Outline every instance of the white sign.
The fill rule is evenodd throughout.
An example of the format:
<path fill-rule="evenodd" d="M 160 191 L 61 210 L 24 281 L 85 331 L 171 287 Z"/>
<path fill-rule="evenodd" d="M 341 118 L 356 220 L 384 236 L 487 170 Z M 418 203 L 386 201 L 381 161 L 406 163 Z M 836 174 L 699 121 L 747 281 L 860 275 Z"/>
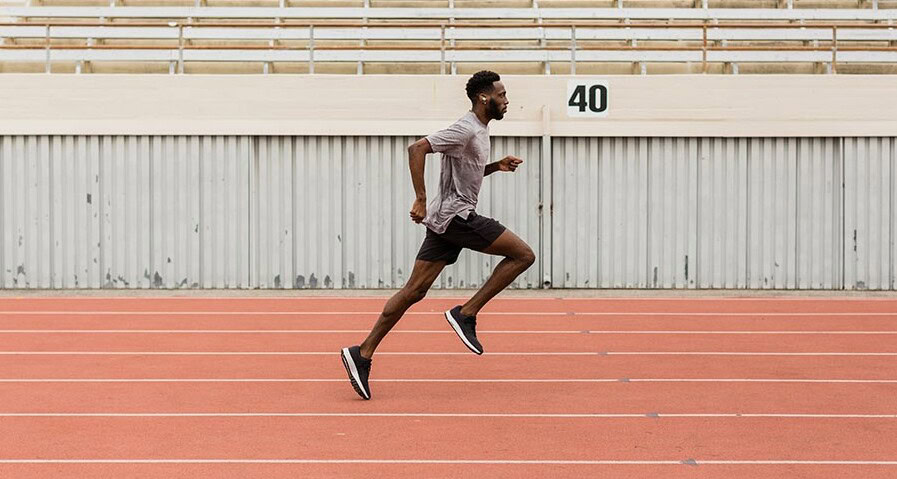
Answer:
<path fill-rule="evenodd" d="M 568 81 L 566 103 L 567 101 L 567 112 L 569 117 L 587 117 L 594 118 L 607 116 L 608 112 L 608 82 L 605 80 L 573 79 Z"/>

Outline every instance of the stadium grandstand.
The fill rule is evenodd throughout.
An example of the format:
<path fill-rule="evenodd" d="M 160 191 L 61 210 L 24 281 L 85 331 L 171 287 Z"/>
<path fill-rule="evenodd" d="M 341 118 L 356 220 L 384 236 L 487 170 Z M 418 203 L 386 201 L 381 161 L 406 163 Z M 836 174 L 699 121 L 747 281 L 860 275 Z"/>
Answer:
<path fill-rule="evenodd" d="M 216 73 L 467 74 L 491 65 L 508 74 L 829 73 L 877 74 L 897 72 L 897 0 L 416 0 L 312 1 L 268 0 L 1 0 L 0 5 L 0 72 L 27 73 Z"/>

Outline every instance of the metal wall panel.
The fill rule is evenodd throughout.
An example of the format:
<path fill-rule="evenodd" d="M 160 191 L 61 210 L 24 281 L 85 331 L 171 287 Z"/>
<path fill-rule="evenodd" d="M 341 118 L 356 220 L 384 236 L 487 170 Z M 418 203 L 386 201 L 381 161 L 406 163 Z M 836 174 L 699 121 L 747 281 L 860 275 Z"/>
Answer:
<path fill-rule="evenodd" d="M 588 287 L 617 288 L 647 287 L 648 159 L 648 138 L 557 138 L 552 141 L 553 214 L 552 284 L 556 286 L 584 288 Z"/>
<path fill-rule="evenodd" d="M 578 288 L 596 287 L 598 283 L 599 257 L 599 170 L 600 140 L 596 138 L 565 138 L 552 141 L 552 203 L 554 210 L 552 229 L 553 239 L 552 283 L 553 287 Z"/>
<path fill-rule="evenodd" d="M 553 143 L 554 258 L 553 281 L 557 287 L 598 287 L 803 288 L 841 288 L 841 148 L 839 139 L 730 138 L 672 139 L 554 138 Z"/>
<path fill-rule="evenodd" d="M 893 238 L 892 234 L 894 217 L 892 210 L 893 201 L 893 139 L 873 138 L 844 138 L 844 185 L 845 203 L 844 226 L 845 257 L 844 266 L 844 287 L 848 289 L 885 289 L 893 287 Z"/>
<path fill-rule="evenodd" d="M 744 288 L 747 282 L 748 254 L 747 250 L 749 217 L 748 196 L 748 153 L 751 143 L 748 139 L 704 138 L 699 140 L 698 208 L 697 261 L 697 286 L 703 288 Z M 760 241 L 763 232 L 759 229 L 756 241 Z M 757 210 L 757 218 L 764 218 Z"/>
<path fill-rule="evenodd" d="M 659 138 L 649 140 L 648 189 L 648 242 L 647 257 L 649 286 L 653 288 L 682 288 L 695 286 L 697 274 L 698 179 L 698 149 L 701 143 L 696 138 Z"/>
<path fill-rule="evenodd" d="M 611 138 L 602 142 L 599 155 L 599 236 L 599 287 L 611 288 L 632 287 L 643 288 L 648 286 L 646 256 L 648 231 L 647 216 L 647 170 L 648 138 Z"/>
<path fill-rule="evenodd" d="M 156 269 L 152 267 L 151 178 L 152 161 L 151 156 L 152 136 L 117 136 L 113 137 L 103 137 L 97 142 L 101 145 L 100 180 L 102 191 L 100 204 L 102 211 L 100 228 L 101 234 L 100 269 L 103 287 L 122 288 L 162 287 L 161 276 L 155 276 Z"/>
<path fill-rule="evenodd" d="M 199 283 L 200 244 L 199 233 L 200 205 L 200 175 L 199 138 L 192 136 L 152 137 L 150 178 L 151 184 L 151 247 L 150 270 L 155 286 L 169 288 L 198 287 Z"/>
<path fill-rule="evenodd" d="M 101 271 L 101 229 L 100 224 L 103 211 L 101 198 L 102 186 L 100 178 L 100 142 L 97 136 L 55 136 L 47 138 L 50 144 L 50 165 L 49 178 L 51 195 L 50 232 L 52 242 L 50 251 L 51 275 L 49 288 L 96 288 L 111 281 L 111 273 Z M 102 273 L 106 273 L 105 279 L 100 278 Z"/>
<path fill-rule="evenodd" d="M 897 290 L 897 138 L 889 138 L 889 144 L 891 165 L 890 166 L 891 179 L 890 183 L 891 201 L 891 215 L 890 219 L 891 227 L 890 239 L 891 247 L 890 254 L 891 258 L 890 269 L 890 278 L 891 280 L 889 288 L 892 290 Z M 888 139 L 884 139 L 881 141 L 888 141 Z"/>
<path fill-rule="evenodd" d="M 199 286 L 205 288 L 247 287 L 249 278 L 249 171 L 251 160 L 252 138 L 244 136 L 210 136 L 199 138 L 199 187 L 200 193 L 199 242 L 200 262 Z"/>
<path fill-rule="evenodd" d="M 890 138 L 890 148 L 891 164 L 890 168 L 891 178 L 890 184 L 891 198 L 891 215 L 890 219 L 891 227 L 890 241 L 891 245 L 891 261 L 890 274 L 891 278 L 890 287 L 891 290 L 897 290 L 897 138 Z"/>
<path fill-rule="evenodd" d="M 50 147 L 49 137 L 19 136 L 3 137 L 0 147 L 0 162 L 2 166 L 2 186 L 3 194 L 2 223 L 3 245 L 2 264 L 3 286 L 7 288 L 44 288 L 50 286 L 51 268 L 50 248 L 51 244 Z"/>
<path fill-rule="evenodd" d="M 229 288 L 396 288 L 406 283 L 425 230 L 407 218 L 413 196 L 405 150 L 415 137 L 2 136 L 0 142 L 0 286 L 7 288 Z M 553 238 L 550 276 L 554 287 L 751 288 L 895 289 L 897 260 L 897 152 L 894 138 L 552 138 L 551 158 L 542 158 L 541 138 L 493 138 L 492 161 L 511 154 L 526 161 L 515 174 L 498 173 L 485 179 L 477 212 L 497 218 L 539 252 L 541 228 L 550 228 Z M 466 251 L 434 284 L 439 288 L 478 287 L 489 277 L 499 258 Z M 543 275 L 538 262 L 514 283 L 514 287 L 539 287 Z M 440 155 L 430 155 L 425 175 L 430 198 L 435 194 Z M 541 180 L 546 168 L 552 169 L 549 197 L 542 198 Z M 553 208 L 553 223 L 543 225 L 539 210 L 543 202 Z"/>
<path fill-rule="evenodd" d="M 341 166 L 344 170 L 342 187 L 344 200 L 343 214 L 339 215 L 343 230 L 342 249 L 345 269 L 340 275 L 342 287 L 355 288 L 376 288 L 393 287 L 394 277 L 392 242 L 401 236 L 411 222 L 407 212 L 411 203 L 397 210 L 393 207 L 396 181 L 410 182 L 410 176 L 396 177 L 392 163 L 403 163 L 407 171 L 406 153 L 407 141 L 400 137 L 346 137 Z M 413 194 L 399 195 L 408 201 L 414 198 Z"/>
<path fill-rule="evenodd" d="M 248 193 L 249 137 L 30 136 L 0 138 L 2 165 L 3 286 L 43 288 L 239 287 L 248 285 Z"/>
<path fill-rule="evenodd" d="M 796 181 L 797 151 L 795 139 L 763 138 L 753 142 L 748 163 L 748 287 L 755 288 L 785 289 L 796 287 Z"/>
<path fill-rule="evenodd" d="M 406 149 L 414 137 L 263 137 L 258 140 L 257 153 L 253 161 L 253 236 L 258 247 L 253 246 L 253 285 L 266 288 L 394 288 L 403 286 L 410 276 L 415 257 L 425 234 L 425 227 L 413 223 L 408 215 L 414 194 L 409 175 Z M 524 158 L 525 164 L 515 175 L 499 174 L 484 179 L 477 211 L 482 214 L 496 217 L 537 249 L 539 238 L 539 174 L 541 166 L 540 138 L 494 138 L 492 151 L 493 161 L 509 154 Z M 495 258 L 468 251 L 463 253 L 456 264 L 448 267 L 433 285 L 438 288 L 477 287 L 489 277 L 496 263 Z M 425 169 L 425 178 L 430 199 L 435 194 L 440 168 L 441 155 L 429 155 Z M 539 269 L 534 267 L 515 282 L 514 287 L 537 287 L 539 280 Z M 288 277 L 295 278 L 290 284 L 282 280 Z"/>
<path fill-rule="evenodd" d="M 294 146 L 293 191 L 294 251 L 293 257 L 295 279 L 294 286 L 300 288 L 343 288 L 343 216 L 345 203 L 342 189 L 344 170 L 342 166 L 343 156 L 343 137 L 298 137 Z"/>
<path fill-rule="evenodd" d="M 842 141 L 836 138 L 803 138 L 798 140 L 797 205 L 797 288 L 830 289 L 843 287 L 841 266 L 843 262 L 842 237 L 843 196 L 842 179 Z"/>
<path fill-rule="evenodd" d="M 294 199 L 294 190 L 293 185 L 295 161 L 294 150 L 295 139 L 291 137 L 263 137 L 255 141 L 250 174 L 250 224 L 252 241 L 250 247 L 250 282 L 253 287 L 270 288 L 287 288 L 296 287 L 294 271 L 294 241 L 295 229 L 293 209 Z"/>
<path fill-rule="evenodd" d="M 137 287 L 177 288 L 192 287 L 246 287 L 248 283 L 248 173 L 250 153 L 250 137 L 148 136 L 105 136 L 100 139 L 101 163 L 99 183 L 102 192 L 100 233 L 102 237 L 101 271 L 103 287 Z"/>

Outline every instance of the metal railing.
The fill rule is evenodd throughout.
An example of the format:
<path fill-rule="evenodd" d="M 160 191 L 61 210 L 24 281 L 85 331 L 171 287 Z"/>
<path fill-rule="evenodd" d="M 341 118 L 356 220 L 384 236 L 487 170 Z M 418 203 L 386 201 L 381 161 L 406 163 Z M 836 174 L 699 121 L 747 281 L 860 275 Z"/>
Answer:
<path fill-rule="evenodd" d="M 895 30 L 891 24 L 851 23 L 710 23 L 702 22 L 661 23 L 646 22 L 615 23 L 596 21 L 525 23 L 444 22 L 298 21 L 268 22 L 185 22 L 174 21 L 121 23 L 97 22 L 30 22 L 0 23 L 0 27 L 40 27 L 45 31 L 43 44 L 1 44 L 0 50 L 45 50 L 46 71 L 50 73 L 52 58 L 51 52 L 57 50 L 114 50 L 126 52 L 136 50 L 177 51 L 177 73 L 184 73 L 184 51 L 196 50 L 237 51 L 307 51 L 309 70 L 314 73 L 315 51 L 440 51 L 440 72 L 446 74 L 447 52 L 473 51 L 494 52 L 507 51 L 568 52 L 572 74 L 576 72 L 577 52 L 606 51 L 701 52 L 701 72 L 708 72 L 708 54 L 714 52 L 830 52 L 831 73 L 837 73 L 838 52 L 897 52 L 894 35 L 847 41 L 839 37 L 839 31 L 855 29 L 874 30 Z M 101 44 L 69 45 L 53 44 L 52 29 L 65 27 L 140 28 L 171 29 L 171 34 L 139 36 L 134 38 L 156 40 L 177 40 L 177 47 L 134 44 L 105 45 Z M 352 45 L 322 45 L 316 42 L 315 30 L 327 28 L 357 28 L 369 31 L 376 29 L 439 29 L 438 43 L 407 45 L 371 45 L 362 40 L 372 40 L 362 35 L 339 39 L 361 43 Z M 191 44 L 184 32 L 206 28 L 270 29 L 276 31 L 299 28 L 308 30 L 305 46 L 295 46 L 273 43 L 283 39 L 263 37 L 258 40 L 270 40 L 268 45 L 248 44 L 204 45 Z M 672 29 L 701 29 L 701 38 L 686 38 L 691 44 L 654 46 L 637 44 L 640 41 L 654 41 L 654 38 L 615 38 L 629 41 L 629 45 L 590 45 L 582 42 L 596 40 L 577 38 L 577 29 L 641 29 L 653 31 Z M 789 38 L 772 36 L 761 41 L 783 41 L 822 42 L 828 45 L 749 45 L 731 46 L 714 42 L 749 41 L 737 37 L 709 39 L 708 32 L 720 32 L 731 29 L 754 30 L 791 30 L 797 32 L 816 30 L 831 31 L 830 39 Z M 447 37 L 447 30 L 455 31 L 467 28 L 497 30 L 515 28 L 531 29 L 541 34 L 522 38 L 526 40 L 541 40 L 538 45 L 460 45 L 451 40 L 491 41 L 496 38 L 474 39 Z M 569 30 L 569 38 L 549 37 L 545 33 L 550 31 Z M 857 41 L 887 43 L 887 46 L 849 45 Z M 385 36 L 376 40 L 408 42 L 407 38 Z M 235 40 L 226 35 L 213 40 Z M 516 38 L 499 38 L 506 41 Z"/>

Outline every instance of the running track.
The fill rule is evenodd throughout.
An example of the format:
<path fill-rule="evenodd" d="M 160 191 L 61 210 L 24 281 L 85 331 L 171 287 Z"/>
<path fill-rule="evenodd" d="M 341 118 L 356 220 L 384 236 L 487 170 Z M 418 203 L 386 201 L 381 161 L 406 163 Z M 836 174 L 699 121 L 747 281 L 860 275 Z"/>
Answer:
<path fill-rule="evenodd" d="M 339 347 L 359 343 L 375 320 L 384 298 L 1 298 L 0 307 L 0 477 L 270 478 L 275 477 L 603 477 L 626 478 L 897 477 L 897 299 L 760 299 L 569 299 L 504 297 L 493 301 L 480 315 L 478 325 L 486 355 L 469 354 L 440 314 L 459 300 L 431 298 L 415 306 L 383 344 L 373 362 L 372 401 L 360 401 L 348 383 L 338 355 Z"/>

